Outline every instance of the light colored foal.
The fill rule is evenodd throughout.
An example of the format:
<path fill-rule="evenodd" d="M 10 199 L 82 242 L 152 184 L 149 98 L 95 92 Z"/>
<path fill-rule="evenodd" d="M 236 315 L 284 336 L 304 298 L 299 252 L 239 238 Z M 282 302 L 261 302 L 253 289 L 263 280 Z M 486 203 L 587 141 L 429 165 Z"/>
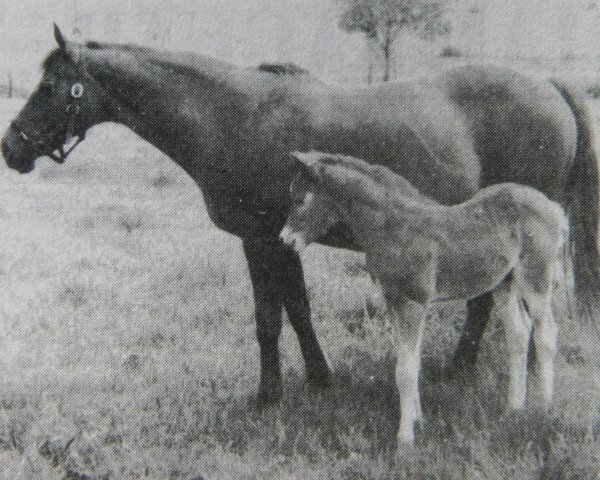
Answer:
<path fill-rule="evenodd" d="M 551 308 L 551 299 L 556 269 L 561 266 L 564 244 L 568 236 L 568 224 L 562 208 L 534 189 L 514 184 L 502 184 L 482 189 L 470 201 L 454 206 L 440 205 L 424 197 L 406 180 L 382 166 L 375 166 L 351 157 L 312 152 L 291 154 L 300 161 L 301 168 L 291 187 L 292 209 L 281 235 L 283 241 L 299 250 L 323 236 L 334 224 L 342 222 L 350 228 L 357 243 L 366 254 L 367 269 L 381 284 L 387 304 L 397 347 L 396 383 L 400 399 L 401 419 L 398 434 L 398 442 L 412 444 L 414 440 L 414 423 L 421 418 L 419 388 L 420 352 L 427 308 L 436 301 L 473 298 L 489 291 L 493 292 L 496 314 L 504 324 L 509 357 L 509 408 L 519 410 L 525 406 L 529 339 L 533 333 L 544 403 L 549 406 L 552 398 L 554 358 L 556 353 L 557 331 Z"/>

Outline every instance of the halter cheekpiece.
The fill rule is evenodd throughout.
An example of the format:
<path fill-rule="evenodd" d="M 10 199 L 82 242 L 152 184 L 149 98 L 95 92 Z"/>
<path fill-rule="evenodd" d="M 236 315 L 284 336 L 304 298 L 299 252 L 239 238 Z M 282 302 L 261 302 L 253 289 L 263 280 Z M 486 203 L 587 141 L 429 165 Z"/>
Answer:
<path fill-rule="evenodd" d="M 85 139 L 85 131 L 79 135 L 75 135 L 75 122 L 81 110 L 79 99 L 84 95 L 84 86 L 79 82 L 72 84 L 70 91 L 71 101 L 66 105 L 67 120 L 63 123 L 64 129 L 60 128 L 55 135 L 45 141 L 42 139 L 35 141 L 31 136 L 26 134 L 22 128 L 15 122 L 11 123 L 10 127 L 18 133 L 22 140 L 30 144 L 32 147 L 43 155 L 49 157 L 58 163 L 62 164 L 79 143 Z M 71 147 L 66 150 L 64 148 L 65 141 L 73 137 L 77 137 L 76 141 Z M 58 148 L 51 150 L 51 146 L 60 135 L 64 135 L 63 139 L 59 144 Z"/>

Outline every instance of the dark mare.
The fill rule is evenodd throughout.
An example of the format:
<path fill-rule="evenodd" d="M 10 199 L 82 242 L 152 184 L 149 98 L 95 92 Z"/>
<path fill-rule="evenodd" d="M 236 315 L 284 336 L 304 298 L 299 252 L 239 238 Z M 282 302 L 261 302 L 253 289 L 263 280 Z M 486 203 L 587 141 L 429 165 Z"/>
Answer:
<path fill-rule="evenodd" d="M 484 186 L 501 182 L 515 182 L 535 187 L 567 208 L 569 212 L 576 268 L 580 269 L 581 288 L 591 295 L 597 291 L 598 184 L 597 158 L 593 143 L 593 123 L 583 103 L 568 88 L 544 81 L 535 81 L 503 67 L 462 66 L 432 79 L 368 86 L 341 86 L 324 84 L 303 70 L 289 65 L 251 69 L 237 67 L 205 56 L 158 51 L 138 46 L 89 42 L 81 45 L 68 41 L 55 29 L 58 46 L 45 60 L 42 80 L 2 139 L 2 152 L 8 165 L 23 174 L 33 170 L 36 158 L 47 155 L 62 163 L 68 154 L 64 147 L 72 137 L 81 140 L 89 128 L 106 121 L 124 124 L 174 160 L 194 179 L 202 191 L 210 217 L 219 228 L 241 237 L 253 285 L 261 364 L 260 401 L 276 401 L 282 393 L 278 344 L 284 307 L 299 339 L 309 382 L 316 385 L 327 385 L 331 373 L 311 325 L 309 304 L 299 256 L 277 239 L 290 207 L 289 189 L 295 168 L 289 152 L 312 150 L 350 155 L 387 166 L 404 177 L 425 195 L 445 204 L 463 202 Z M 472 363 L 492 305 L 491 296 L 485 295 L 469 302 L 467 325 L 453 364 Z M 346 247 L 354 246 L 346 228 L 339 226 L 322 243 Z"/>

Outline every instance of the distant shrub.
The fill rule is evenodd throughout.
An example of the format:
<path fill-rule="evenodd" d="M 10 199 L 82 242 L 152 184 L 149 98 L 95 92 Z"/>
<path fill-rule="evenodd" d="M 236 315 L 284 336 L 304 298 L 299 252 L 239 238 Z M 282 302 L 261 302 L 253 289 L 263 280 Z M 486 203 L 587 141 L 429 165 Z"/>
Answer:
<path fill-rule="evenodd" d="M 448 46 L 443 49 L 442 50 L 439 55 L 440 57 L 449 58 L 455 58 L 462 57 L 463 53 L 457 48 L 452 46 Z"/>

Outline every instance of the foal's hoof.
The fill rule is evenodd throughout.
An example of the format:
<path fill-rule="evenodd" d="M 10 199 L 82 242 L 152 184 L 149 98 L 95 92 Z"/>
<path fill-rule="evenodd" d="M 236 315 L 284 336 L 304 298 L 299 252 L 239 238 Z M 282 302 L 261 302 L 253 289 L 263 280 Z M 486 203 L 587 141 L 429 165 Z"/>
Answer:
<path fill-rule="evenodd" d="M 401 456 L 413 451 L 414 449 L 414 441 L 415 443 L 414 433 L 407 433 L 401 434 L 399 433 L 397 437 L 397 444 L 396 451 L 397 455 Z"/>

